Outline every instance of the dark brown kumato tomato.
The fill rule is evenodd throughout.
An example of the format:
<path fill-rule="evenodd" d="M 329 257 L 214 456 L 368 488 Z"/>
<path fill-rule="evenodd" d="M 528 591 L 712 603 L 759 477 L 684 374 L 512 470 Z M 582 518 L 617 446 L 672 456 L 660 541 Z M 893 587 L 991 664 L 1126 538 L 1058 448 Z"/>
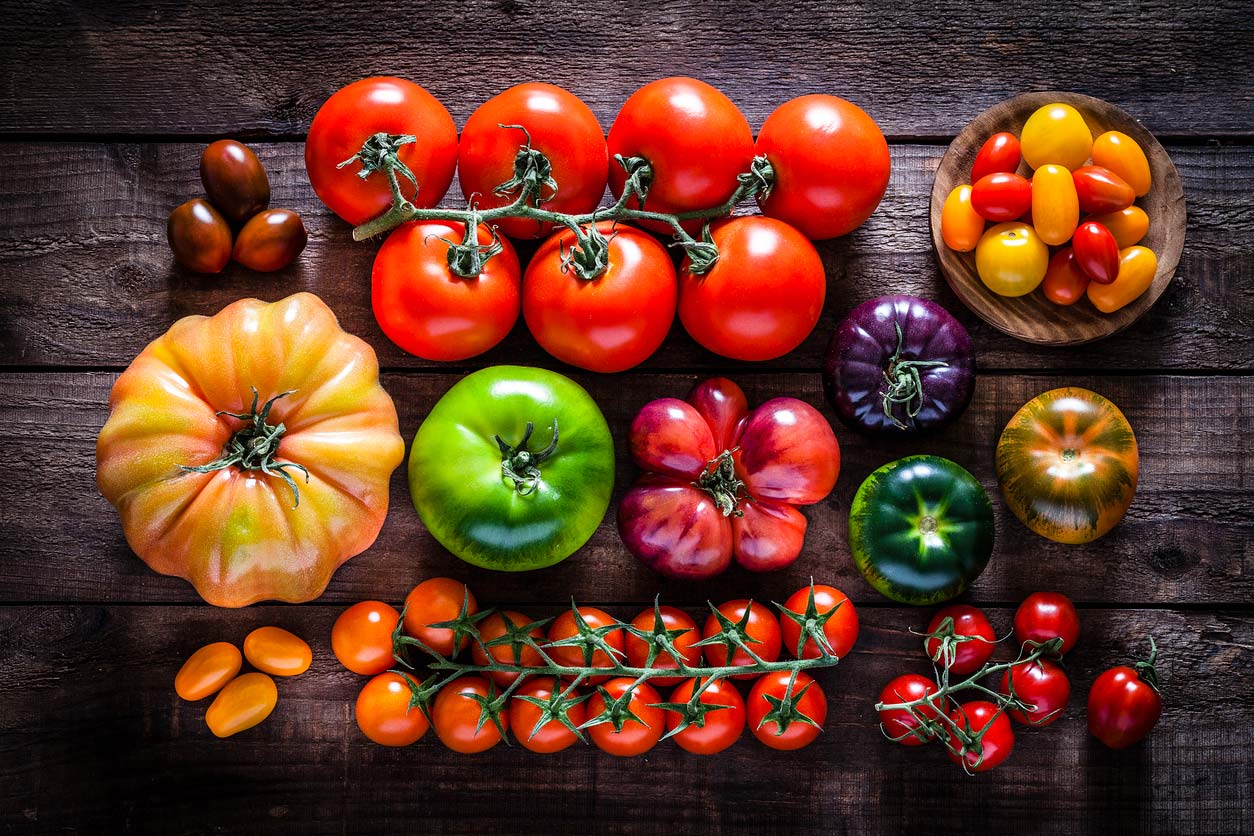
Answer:
<path fill-rule="evenodd" d="M 248 220 L 238 234 L 232 253 L 232 258 L 241 265 L 259 272 L 272 272 L 288 266 L 303 250 L 307 243 L 307 234 L 301 218 L 296 212 L 286 209 L 268 209 L 257 214 Z"/>
<path fill-rule="evenodd" d="M 195 198 L 180 205 L 171 212 L 167 225 L 167 238 L 176 261 L 184 267 L 198 273 L 215 274 L 221 271 L 230 260 L 232 249 L 232 239 L 230 227 L 220 213 L 207 200 Z"/>
<path fill-rule="evenodd" d="M 270 187 L 266 171 L 253 151 L 237 141 L 223 139 L 210 144 L 201 155 L 200 174 L 208 198 L 227 219 L 237 225 L 242 223 L 267 207 L 270 199 Z"/>

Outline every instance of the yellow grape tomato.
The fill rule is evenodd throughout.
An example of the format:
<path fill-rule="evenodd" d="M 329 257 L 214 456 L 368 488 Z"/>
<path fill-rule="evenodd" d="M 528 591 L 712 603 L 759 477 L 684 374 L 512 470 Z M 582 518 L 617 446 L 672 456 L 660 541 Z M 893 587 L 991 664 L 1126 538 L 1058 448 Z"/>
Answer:
<path fill-rule="evenodd" d="M 984 220 L 973 208 L 971 202 L 972 187 L 968 185 L 960 185 L 951 190 L 944 203 L 941 218 L 941 231 L 944 242 L 950 249 L 960 252 L 967 252 L 975 249 L 984 230 Z"/>
<path fill-rule="evenodd" d="M 1032 179 L 1032 204 L 1031 215 L 1034 228 L 1044 243 L 1053 246 L 1061 245 L 1070 240 L 1079 222 L 1079 205 L 1076 187 L 1070 170 L 1061 165 L 1050 163 L 1037 168 Z"/>
<path fill-rule="evenodd" d="M 229 642 L 215 642 L 199 649 L 188 658 L 176 675 L 174 683 L 176 694 L 186 701 L 198 701 L 220 690 L 240 672 L 243 660 L 239 649 Z"/>
<path fill-rule="evenodd" d="M 266 719 L 273 711 L 277 703 L 277 688 L 273 680 L 264 673 L 250 672 L 235 678 L 220 691 L 206 712 L 206 723 L 213 734 L 220 738 L 228 737 L 257 725 Z"/>
<path fill-rule="evenodd" d="M 269 674 L 283 676 L 293 676 L 302 673 L 308 669 L 312 661 L 312 652 L 308 643 L 292 633 L 279 627 L 269 626 L 255 629 L 245 637 L 243 644 L 244 657 L 257 669 Z"/>
<path fill-rule="evenodd" d="M 1109 169 L 1130 185 L 1138 197 L 1146 195 L 1150 190 L 1152 182 L 1151 172 L 1148 160 L 1142 148 L 1128 135 L 1118 131 L 1107 131 L 1094 140 L 1091 152 L 1094 164 Z"/>
<path fill-rule="evenodd" d="M 1150 224 L 1149 216 L 1140 206 L 1131 206 L 1122 210 L 1101 215 L 1093 216 L 1088 219 L 1104 225 L 1112 234 L 1121 250 L 1139 243 L 1148 232 Z"/>
<path fill-rule="evenodd" d="M 1031 225 L 1019 222 L 1008 222 L 995 225 L 984 233 L 976 249 L 977 272 L 982 282 L 993 292 L 1003 296 L 1016 297 L 1032 292 L 1042 282 L 1048 268 L 1049 249 Z"/>
<path fill-rule="evenodd" d="M 1142 246 L 1132 246 L 1121 251 L 1119 270 L 1114 282 L 1107 284 L 1092 282 L 1088 285 L 1087 294 L 1090 301 L 1102 313 L 1111 313 L 1125 306 L 1146 292 L 1152 283 L 1156 274 L 1158 264 L 1156 254 L 1151 250 Z"/>
<path fill-rule="evenodd" d="M 1046 164 L 1058 164 L 1070 170 L 1080 167 L 1088 160 L 1093 146 L 1092 133 L 1080 113 L 1072 106 L 1062 103 L 1052 103 L 1041 107 L 1032 114 L 1024 124 L 1021 134 L 1021 147 L 1023 159 L 1035 170 Z"/>

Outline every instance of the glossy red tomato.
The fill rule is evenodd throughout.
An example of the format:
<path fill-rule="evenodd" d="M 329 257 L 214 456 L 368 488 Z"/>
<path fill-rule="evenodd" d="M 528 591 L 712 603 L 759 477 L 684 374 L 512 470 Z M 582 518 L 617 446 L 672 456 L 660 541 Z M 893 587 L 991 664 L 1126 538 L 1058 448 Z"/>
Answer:
<path fill-rule="evenodd" d="M 482 699 L 494 697 L 497 692 L 487 679 L 479 676 L 464 676 L 444 686 L 437 694 L 431 709 L 432 724 L 441 742 L 452 751 L 465 754 L 471 754 L 485 751 L 497 745 L 502 739 L 501 729 L 508 733 L 510 726 L 510 712 L 504 709 L 500 714 L 500 729 L 490 718 L 480 726 Z"/>
<path fill-rule="evenodd" d="M 1044 278 L 1041 285 L 1043 292 L 1048 299 L 1058 305 L 1071 305 L 1083 298 L 1091 279 L 1076 266 L 1073 247 L 1066 247 L 1057 251 L 1051 258 Z"/>
<path fill-rule="evenodd" d="M 1111 749 L 1123 749 L 1140 741 L 1152 731 L 1161 716 L 1162 698 L 1157 686 L 1157 675 L 1153 664 L 1157 655 L 1155 647 L 1148 661 L 1137 663 L 1135 667 L 1119 666 L 1104 671 L 1095 681 L 1090 691 L 1088 703 L 1088 725 L 1091 733 Z"/>
<path fill-rule="evenodd" d="M 473 198 L 483 210 L 511 203 L 518 193 L 496 194 L 496 188 L 513 180 L 515 159 L 528 134 L 532 148 L 543 153 L 551 165 L 551 176 L 558 188 L 542 190 L 543 209 L 571 214 L 584 214 L 596 208 L 605 190 L 608 172 L 608 157 L 604 133 L 594 114 L 582 100 L 563 88 L 544 83 L 533 82 L 516 85 L 483 103 L 468 119 L 459 139 L 457 171 L 462 192 L 468 201 Z M 515 218 L 495 220 L 502 232 L 514 238 L 538 238 L 550 232 L 553 225 Z"/>
<path fill-rule="evenodd" d="M 457 134 L 455 124 L 444 106 L 419 85 L 399 78 L 371 77 L 351 84 L 337 91 L 324 103 L 312 121 L 306 142 L 305 157 L 308 176 L 315 193 L 330 209 L 350 224 L 358 225 L 385 212 L 393 204 L 389 180 L 381 170 L 362 180 L 360 163 L 356 161 L 339 168 L 340 164 L 361 152 L 367 139 L 378 133 L 416 136 L 418 141 L 400 146 L 398 156 L 416 178 L 418 190 L 407 177 L 398 176 L 403 196 L 419 207 L 432 207 L 440 201 L 450 185 L 457 160 Z"/>
<path fill-rule="evenodd" d="M 622 677 L 609 680 L 594 693 L 587 703 L 587 716 L 590 721 L 606 710 L 606 701 L 603 692 L 612 700 L 617 700 L 630 691 L 628 709 L 637 719 L 626 719 L 620 730 L 616 730 L 613 723 L 603 723 L 589 727 L 587 733 L 597 747 L 610 754 L 620 756 L 632 756 L 642 754 L 655 746 L 664 732 L 666 723 L 663 710 L 655 706 L 662 701 L 657 691 L 646 682 L 633 686 L 634 679 Z"/>
<path fill-rule="evenodd" d="M 972 185 L 971 205 L 979 215 L 987 220 L 997 223 L 1017 220 L 1029 211 L 1032 201 L 1031 185 L 1028 180 L 1018 174 L 1006 172 L 995 172 L 985 176 Z"/>
<path fill-rule="evenodd" d="M 886 141 L 876 122 L 857 105 L 835 96 L 816 94 L 799 97 L 780 106 L 765 120 L 756 142 L 756 155 L 768 157 L 775 176 L 770 192 L 758 200 L 764 214 L 794 226 L 808 238 L 817 240 L 845 235 L 865 222 L 884 197 L 890 174 L 890 156 Z"/>
<path fill-rule="evenodd" d="M 463 583 L 449 578 L 431 578 L 415 586 L 406 596 L 403 625 L 404 633 L 419 640 L 436 652 L 448 658 L 465 647 L 469 641 L 469 636 L 462 635 L 455 649 L 454 644 L 454 630 L 446 628 L 435 628 L 428 625 L 454 620 L 466 605 L 468 615 L 472 615 L 478 611 L 476 599 Z"/>
<path fill-rule="evenodd" d="M 388 604 L 378 601 L 362 601 L 346 609 L 337 619 L 332 628 L 331 643 L 334 654 L 343 666 L 354 673 L 365 675 L 380 675 L 394 664 L 393 635 L 400 618 L 399 612 Z"/>
<path fill-rule="evenodd" d="M 1016 641 L 1021 645 L 1030 641 L 1041 644 L 1060 636 L 1063 640 L 1060 652 L 1064 654 L 1074 647 L 1079 635 L 1079 623 L 1078 614 L 1072 601 L 1061 593 L 1049 592 L 1037 592 L 1028 596 L 1021 604 L 1015 613 L 1014 626 Z"/>
<path fill-rule="evenodd" d="M 882 729 L 888 738 L 906 746 L 919 746 L 935 738 L 935 733 L 922 725 L 919 720 L 935 721 L 945 706 L 945 700 L 941 700 L 939 704 L 933 701 L 916 709 L 918 716 L 903 708 L 887 708 L 879 710 L 879 717 Z M 911 702 L 933 695 L 939 690 L 937 683 L 927 677 L 916 674 L 903 674 L 891 680 L 880 693 L 878 702 L 888 705 Z"/>
<path fill-rule="evenodd" d="M 542 244 L 529 263 L 523 282 L 523 313 L 530 330 L 540 345 L 554 357 L 577 367 L 600 372 L 619 372 L 637 365 L 654 353 L 664 340 L 674 321 L 678 291 L 676 274 L 668 252 L 655 238 L 636 228 L 605 221 L 595 227 L 608 242 L 608 268 L 594 279 L 585 279 L 564 262 L 577 239 L 569 228 L 553 235 Z"/>
<path fill-rule="evenodd" d="M 797 672 L 791 685 L 792 673 L 787 670 L 764 674 L 753 685 L 746 705 L 748 725 L 757 739 L 770 748 L 781 750 L 794 750 L 802 748 L 812 742 L 822 730 L 827 714 L 827 702 L 820 686 L 806 672 Z M 785 724 L 778 719 L 779 701 L 792 704 L 793 708 L 802 719 L 793 719 Z"/>
<path fill-rule="evenodd" d="M 1014 134 L 1007 132 L 998 132 L 989 137 L 981 147 L 973 163 L 970 178 L 973 184 L 989 174 L 1000 172 L 1015 173 L 1021 161 L 1021 152 L 1019 140 Z"/>
<path fill-rule="evenodd" d="M 796 348 L 813 330 L 821 314 L 826 294 L 826 278 L 821 258 L 813 245 L 797 230 L 781 221 L 759 216 L 743 216 L 714 224 L 710 230 L 720 255 L 713 268 L 703 274 L 692 273 L 690 259 L 685 258 L 680 271 L 679 316 L 688 333 L 705 348 L 717 354 L 739 360 L 761 361 L 777 358 Z"/>
<path fill-rule="evenodd" d="M 1136 196 L 1132 187 L 1113 171 L 1098 165 L 1089 165 L 1078 168 L 1071 172 L 1079 202 L 1080 209 L 1085 213 L 1102 214 L 1122 211 L 1132 205 Z"/>
<path fill-rule="evenodd" d="M 520 269 L 518 258 L 509 242 L 501 238 L 502 251 L 491 257 L 476 278 L 464 278 L 453 273 L 448 265 L 449 241 L 461 243 L 466 227 L 452 222 L 405 223 L 390 234 L 376 255 L 372 275 L 372 308 L 382 331 L 403 350 L 425 359 L 441 361 L 463 360 L 483 353 L 500 342 L 516 323 L 520 307 Z M 488 226 L 480 224 L 477 241 L 483 247 L 493 242 Z"/>
<path fill-rule="evenodd" d="M 736 742 L 744 730 L 746 713 L 744 701 L 732 683 L 724 679 L 713 682 L 700 693 L 699 702 L 706 706 L 723 706 L 705 711 L 701 718 L 672 736 L 677 744 L 686 751 L 702 755 L 715 754 L 724 750 Z M 675 704 L 687 704 L 702 681 L 694 678 L 685 681 L 671 693 L 669 702 Z M 680 712 L 667 709 L 666 714 L 667 731 L 672 733 L 680 724 L 682 717 Z"/>
<path fill-rule="evenodd" d="M 568 748 L 578 740 L 577 735 L 557 719 L 550 719 L 537 728 L 542 718 L 542 709 L 535 701 L 549 701 L 555 689 L 559 695 L 563 693 L 565 686 L 559 678 L 530 678 L 513 693 L 509 710 L 514 737 L 527 750 L 543 754 L 554 753 Z M 564 710 L 560 711 L 576 729 L 586 720 L 586 701 L 579 702 L 580 692 L 573 692 L 564 699 Z"/>
<path fill-rule="evenodd" d="M 978 670 L 990 659 L 996 644 L 996 637 L 985 614 L 978 608 L 963 604 L 945 606 L 936 612 L 927 626 L 927 633 L 936 633 L 946 619 L 952 619 L 952 629 L 955 636 L 970 638 L 947 643 L 938 638 L 929 638 L 925 643 L 926 654 L 940 667 L 944 668 L 947 662 L 951 676 L 966 676 Z"/>
<path fill-rule="evenodd" d="M 834 587 L 823 585 L 804 586 L 792 594 L 784 603 L 784 609 L 802 618 L 806 617 L 812 588 L 814 597 L 814 610 L 820 616 L 836 610 L 823 624 L 822 630 L 833 654 L 843 659 L 852 649 L 858 637 L 859 621 L 855 606 L 844 593 Z M 799 656 L 797 652 L 802 633 L 802 625 L 782 611 L 779 618 L 783 647 L 798 658 L 818 658 L 821 654 L 813 638 L 807 638 Z"/>
<path fill-rule="evenodd" d="M 1013 720 L 1023 724 L 1039 726 L 1049 725 L 1059 718 L 1069 699 L 1070 693 L 1070 683 L 1065 671 L 1055 662 L 1043 658 L 1031 662 L 1019 663 L 1003 673 L 1000 684 L 1000 692 L 1009 696 L 1013 683 L 1014 696 L 1033 707 L 1027 711 L 1012 709 L 1008 713 Z"/>
<path fill-rule="evenodd" d="M 607 140 L 611 159 L 616 155 L 645 158 L 653 168 L 645 209 L 671 214 L 717 207 L 726 201 L 738 186 L 737 175 L 748 171 L 754 152 L 754 140 L 746 118 L 724 94 L 704 82 L 684 77 L 660 78 L 636 91 L 624 104 L 610 130 Z M 621 165 L 610 164 L 609 185 L 615 197 L 621 196 L 626 177 Z M 647 227 L 666 234 L 673 230 L 669 225 L 646 221 Z M 690 232 L 698 231 L 702 224 L 698 221 L 686 225 Z"/>
<path fill-rule="evenodd" d="M 384 746 L 397 747 L 410 745 L 424 736 L 429 727 L 429 722 L 420 709 L 411 705 L 412 690 L 405 677 L 397 673 L 384 672 L 369 680 L 360 693 L 355 704 L 355 717 L 357 725 L 364 735 L 372 741 Z"/>
<path fill-rule="evenodd" d="M 603 639 L 615 654 L 613 660 L 604 650 L 594 649 L 589 656 L 585 647 L 574 645 L 544 646 L 546 654 L 557 664 L 570 667 L 590 666 L 600 668 L 610 668 L 625 657 L 624 644 L 624 630 L 618 629 L 604 634 Z M 580 635 L 574 610 L 566 610 L 549 625 L 547 639 L 550 644 Z M 618 621 L 602 610 L 584 606 L 576 610 L 589 629 L 596 629 L 613 625 Z M 586 679 L 589 683 L 602 682 L 609 677 L 599 676 Z"/>
<path fill-rule="evenodd" d="M 728 620 L 738 625 L 748 616 L 743 631 L 747 637 L 745 641 L 749 648 L 764 661 L 777 661 L 780 655 L 782 638 L 780 624 L 765 605 L 747 600 L 741 599 L 723 603 L 716 608 Z M 744 649 L 736 648 L 729 661 L 728 649 L 722 642 L 704 646 L 705 657 L 711 666 L 744 665 L 752 664 L 753 660 Z M 702 634 L 704 639 L 709 639 L 722 629 L 721 621 L 713 613 L 706 619 Z M 735 678 L 746 679 L 753 678 L 754 674 L 738 674 Z"/>
<path fill-rule="evenodd" d="M 1120 251 L 1113 235 L 1102 225 L 1093 221 L 1086 221 L 1076 228 L 1072 242 L 1076 264 L 1092 281 L 1102 284 L 1112 284 L 1118 275 L 1120 264 Z"/>
<path fill-rule="evenodd" d="M 540 666 L 543 661 L 539 653 L 533 648 L 521 643 L 500 644 L 487 647 L 486 652 L 483 646 L 506 635 L 507 619 L 512 630 L 517 631 L 533 622 L 525 615 L 515 611 L 493 612 L 477 625 L 483 644 L 471 642 L 471 659 L 478 665 L 489 665 L 489 653 L 492 662 L 511 665 Z M 487 674 L 498 686 L 507 687 L 517 678 L 519 674 L 500 671 L 494 671 Z M 543 629 L 537 626 L 525 633 L 539 644 L 543 644 L 545 637 Z"/>
<path fill-rule="evenodd" d="M 970 735 L 983 732 L 979 740 L 966 743 L 960 739 L 952 728 L 948 732 L 949 757 L 955 763 L 966 761 L 965 767 L 972 772 L 984 772 L 992 769 L 1006 760 L 1011 754 L 1014 744 L 1014 734 L 1010 720 L 1004 712 L 999 712 L 997 706 L 988 701 L 971 701 L 963 704 L 951 712 L 949 717 L 964 732 Z"/>
<path fill-rule="evenodd" d="M 671 643 L 689 666 L 700 666 L 702 658 L 702 648 L 692 646 L 701 639 L 694 620 L 685 612 L 669 606 L 660 606 L 657 612 L 651 608 L 641 612 L 629 623 L 633 627 L 647 633 L 654 632 L 659 612 L 663 628 L 668 631 L 684 631 L 671 638 Z M 645 640 L 627 631 L 625 635 L 625 647 L 628 667 L 645 668 L 650 646 Z M 679 666 L 671 655 L 660 648 L 650 668 L 673 670 Z M 654 677 L 649 680 L 650 684 L 661 687 L 678 684 L 684 680 L 682 676 Z"/>

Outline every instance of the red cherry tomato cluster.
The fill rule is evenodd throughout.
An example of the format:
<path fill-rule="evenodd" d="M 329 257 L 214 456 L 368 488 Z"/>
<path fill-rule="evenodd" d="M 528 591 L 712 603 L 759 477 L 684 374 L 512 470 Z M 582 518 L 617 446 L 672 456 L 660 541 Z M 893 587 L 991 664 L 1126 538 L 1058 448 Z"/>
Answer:
<path fill-rule="evenodd" d="M 1094 139 L 1082 115 L 1069 105 L 1057 103 L 1044 106 L 1030 116 L 1018 137 L 1006 131 L 992 135 L 980 149 L 973 164 L 970 185 L 955 186 L 944 203 L 941 221 L 942 236 L 948 248 L 961 252 L 975 251 L 977 272 L 989 290 L 1004 296 L 1022 296 L 1041 286 L 1047 299 L 1059 305 L 1073 305 L 1086 295 L 1097 310 L 1111 314 L 1148 290 L 1157 269 L 1157 257 L 1148 247 L 1136 246 L 1148 231 L 1150 218 L 1134 201 L 1150 192 L 1151 172 L 1144 151 L 1126 134 L 1110 130 Z M 1021 162 L 1033 170 L 1030 179 L 1020 174 Z M 986 231 L 985 222 L 996 224 Z"/>
<path fill-rule="evenodd" d="M 802 669 L 717 677 L 623 675 L 623 668 L 679 670 L 678 660 L 649 646 L 663 634 L 691 670 L 755 664 L 744 648 L 748 647 L 762 662 L 775 662 L 785 653 L 796 659 L 817 659 L 821 654 L 813 634 L 804 633 L 803 625 L 818 619 L 828 655 L 844 657 L 857 641 L 858 619 L 852 603 L 835 588 L 814 585 L 799 590 L 782 605 L 780 619 L 761 603 L 737 599 L 720 605 L 700 626 L 684 611 L 661 605 L 642 611 L 625 624 L 595 607 L 580 606 L 539 622 L 513 610 L 483 611 L 464 583 L 438 577 L 419 584 L 407 596 L 403 615 L 385 603 L 366 601 L 346 609 L 332 628 L 332 645 L 336 656 L 350 671 L 371 676 L 356 702 L 357 725 L 370 740 L 389 747 L 417 742 L 431 726 L 445 746 L 462 754 L 489 750 L 511 733 L 523 748 L 539 753 L 558 752 L 586 736 L 604 752 L 625 756 L 646 753 L 665 736 L 673 737 L 679 746 L 698 755 L 720 752 L 740 738 L 746 726 L 765 746 L 783 750 L 799 749 L 818 737 L 828 708 L 822 688 Z M 427 705 L 419 696 L 419 682 L 400 668 L 406 667 L 395 642 L 405 645 L 408 636 L 445 660 L 469 653 L 473 666 L 504 665 L 521 670 L 468 671 L 439 688 Z M 573 682 L 552 670 L 526 675 L 525 667 L 545 668 L 548 661 L 560 667 L 604 668 L 607 673 Z M 745 644 L 730 646 L 722 639 L 729 625 L 735 625 Z M 745 698 L 732 678 L 754 679 Z M 590 633 L 597 637 L 595 647 L 579 640 Z M 674 688 L 665 701 L 656 686 Z"/>

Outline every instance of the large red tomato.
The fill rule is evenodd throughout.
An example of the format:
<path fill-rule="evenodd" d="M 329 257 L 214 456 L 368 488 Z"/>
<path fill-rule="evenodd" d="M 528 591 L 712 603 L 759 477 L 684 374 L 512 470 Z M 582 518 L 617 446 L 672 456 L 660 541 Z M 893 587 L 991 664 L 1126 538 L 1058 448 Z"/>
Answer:
<path fill-rule="evenodd" d="M 508 241 L 500 239 L 501 251 L 489 258 L 477 278 L 463 278 L 452 273 L 447 260 L 450 241 L 461 242 L 465 234 L 465 225 L 451 222 L 406 223 L 392 232 L 377 252 L 372 273 L 372 309 L 381 328 L 390 339 L 407 352 L 429 360 L 454 361 L 476 356 L 498 344 L 516 323 L 520 307 L 520 268 L 518 258 Z M 483 247 L 493 240 L 487 225 L 479 225 L 477 241 Z"/>
<path fill-rule="evenodd" d="M 324 103 L 312 121 L 306 141 L 305 157 L 308 176 L 315 193 L 330 209 L 350 224 L 359 225 L 385 212 L 393 204 L 389 180 L 381 170 L 362 180 L 358 161 L 340 168 L 339 164 L 361 152 L 366 140 L 378 133 L 416 136 L 418 141 L 400 146 L 397 156 L 415 176 L 418 188 L 406 177 L 397 172 L 403 196 L 420 208 L 436 206 L 450 186 L 457 159 L 457 134 L 455 124 L 444 106 L 421 86 L 399 78 L 371 77 L 351 84 L 337 91 Z"/>
<path fill-rule="evenodd" d="M 672 326 L 676 309 L 677 279 L 669 254 L 654 238 L 641 230 L 604 221 L 595 227 L 608 241 L 608 268 L 591 281 L 580 277 L 575 269 L 563 263 L 567 253 L 576 244 L 574 233 L 568 229 L 549 237 L 540 247 L 528 265 L 523 284 L 523 313 L 530 330 L 542 347 L 559 360 L 592 371 L 619 372 L 645 361 L 661 344 Z"/>
<path fill-rule="evenodd" d="M 710 228 L 720 256 L 712 268 L 704 274 L 693 273 L 686 257 L 680 269 L 679 317 L 690 335 L 701 345 L 716 354 L 739 360 L 759 361 L 777 358 L 796 348 L 813 330 L 822 312 L 827 287 L 823 264 L 817 250 L 798 230 L 781 221 L 759 216 L 745 216 L 719 222 Z"/>
<path fill-rule="evenodd" d="M 810 239 L 823 239 L 844 235 L 862 224 L 880 203 L 889 181 L 890 159 L 887 142 L 875 121 L 858 106 L 835 96 L 817 94 L 799 97 L 780 106 L 765 121 L 756 142 L 756 153 L 767 157 L 775 173 L 774 185 L 768 196 L 758 199 L 763 213 L 796 227 Z"/>
<path fill-rule="evenodd" d="M 458 153 L 458 176 L 462 192 L 468 201 L 475 199 L 483 210 L 511 203 L 517 193 L 498 195 L 494 190 L 513 179 L 515 159 L 528 134 L 532 148 L 543 153 L 551 165 L 551 176 L 558 188 L 545 188 L 541 193 L 543 209 L 571 214 L 588 213 L 595 209 L 604 193 L 608 171 L 608 157 L 604 132 L 592 111 L 579 98 L 561 87 L 534 82 L 515 85 L 484 103 L 470 116 L 462 132 Z M 497 221 L 501 231 L 515 238 L 538 238 L 552 230 L 552 225 L 523 219 L 507 218 Z"/>
<path fill-rule="evenodd" d="M 645 208 L 651 211 L 673 214 L 716 207 L 725 202 L 738 187 L 737 175 L 747 171 L 754 154 L 753 134 L 743 114 L 723 93 L 703 82 L 682 76 L 657 80 L 637 90 L 623 105 L 608 135 L 609 154 L 643 158 L 651 164 L 653 173 Z M 610 166 L 609 183 L 615 197 L 621 196 L 627 175 L 616 162 Z M 668 224 L 648 222 L 650 228 L 666 233 L 673 231 Z M 686 225 L 690 232 L 701 229 L 700 221 Z"/>

